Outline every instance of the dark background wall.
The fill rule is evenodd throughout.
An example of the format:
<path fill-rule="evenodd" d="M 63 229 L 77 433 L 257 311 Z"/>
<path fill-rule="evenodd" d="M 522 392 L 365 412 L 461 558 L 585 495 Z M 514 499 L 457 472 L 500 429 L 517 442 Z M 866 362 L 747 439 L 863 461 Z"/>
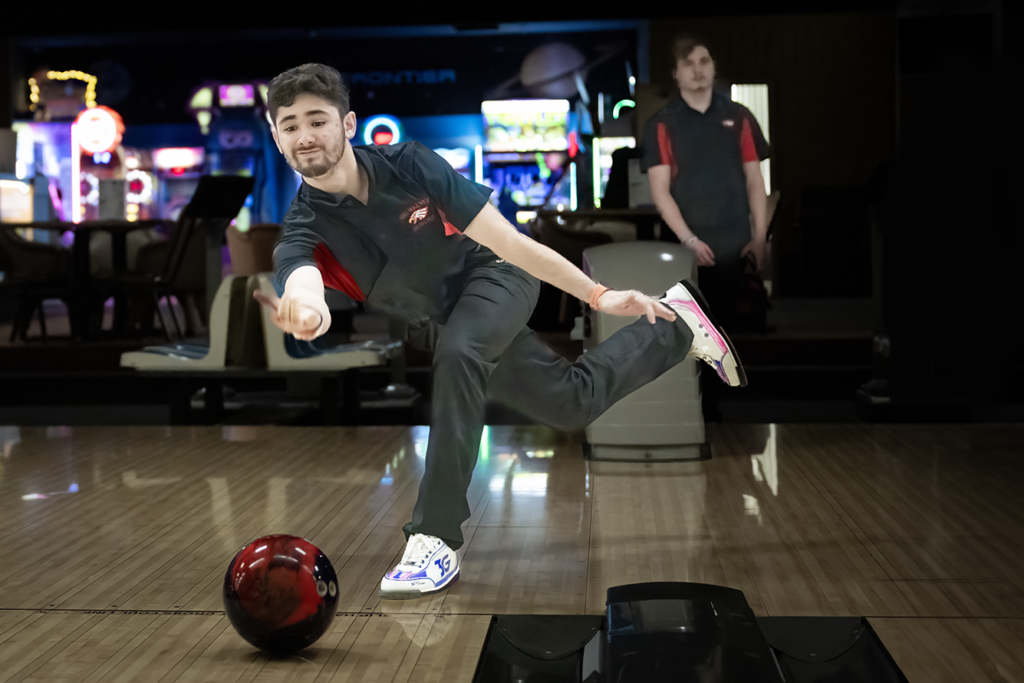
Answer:
<path fill-rule="evenodd" d="M 517 77 L 524 59 L 536 46 L 555 41 L 572 45 L 591 63 L 605 48 L 619 55 L 597 66 L 588 74 L 588 88 L 619 98 L 629 96 L 625 59 L 637 66 L 637 34 L 635 30 L 489 35 L 404 36 L 399 34 L 359 37 L 351 32 L 326 28 L 317 30 L 261 31 L 170 31 L 149 35 L 139 33 L 115 36 L 105 40 L 54 40 L 25 41 L 15 49 L 22 80 L 39 69 L 79 69 L 98 76 L 97 102 L 116 108 L 128 125 L 194 122 L 185 109 L 192 92 L 207 80 L 230 81 L 269 80 L 287 69 L 309 62 L 325 63 L 347 75 L 362 74 L 364 79 L 349 78 L 353 110 L 362 115 L 387 113 L 398 116 L 480 114 L 480 104 L 499 85 Z M 23 83 L 16 87 L 19 116 L 28 116 L 27 86 Z M 428 83 L 408 71 L 433 71 L 437 83 Z"/>

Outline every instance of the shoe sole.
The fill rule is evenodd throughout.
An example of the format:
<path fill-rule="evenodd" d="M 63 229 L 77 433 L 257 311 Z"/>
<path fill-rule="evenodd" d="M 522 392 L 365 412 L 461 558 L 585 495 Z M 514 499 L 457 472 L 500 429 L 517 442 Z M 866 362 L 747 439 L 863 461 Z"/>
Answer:
<path fill-rule="evenodd" d="M 442 586 L 429 591 L 417 591 L 413 590 L 407 591 L 389 591 L 379 590 L 378 597 L 382 599 L 393 600 L 408 600 L 436 594 L 445 591 L 458 581 L 461 573 L 457 572 L 451 579 Z"/>
<path fill-rule="evenodd" d="M 683 280 L 680 282 L 702 309 L 704 313 L 725 341 L 730 353 L 733 357 L 736 365 L 736 369 L 739 381 L 739 387 L 743 387 L 747 386 L 747 377 L 741 361 L 735 348 L 731 340 L 726 333 L 719 325 L 715 319 L 707 302 L 697 288 L 687 280 Z"/>

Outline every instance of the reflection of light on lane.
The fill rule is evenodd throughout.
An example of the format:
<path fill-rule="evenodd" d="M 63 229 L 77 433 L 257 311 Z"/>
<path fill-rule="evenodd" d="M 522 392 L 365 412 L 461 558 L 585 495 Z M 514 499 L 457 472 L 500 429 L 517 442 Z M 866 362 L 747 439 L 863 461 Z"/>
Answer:
<path fill-rule="evenodd" d="M 277 477 L 271 477 L 268 483 L 268 503 L 266 509 L 266 520 L 268 524 L 272 524 L 277 520 L 283 518 L 287 504 L 287 488 L 290 481 L 291 480 Z"/>
<path fill-rule="evenodd" d="M 492 477 L 489 487 L 492 492 L 499 493 L 508 489 L 514 496 L 538 497 L 546 495 L 548 472 L 524 472 L 516 471 L 503 475 L 499 474 Z M 511 476 L 511 482 L 508 481 Z"/>
<path fill-rule="evenodd" d="M 67 491 L 62 491 L 46 493 L 37 493 L 27 494 L 22 496 L 22 500 L 43 500 L 55 496 L 64 495 L 70 493 L 77 493 L 79 490 L 77 483 L 72 483 Z"/>
<path fill-rule="evenodd" d="M 390 464 L 386 464 L 385 474 L 383 478 L 382 476 L 381 483 L 383 485 L 391 485 L 393 482 L 393 478 Z"/>
<path fill-rule="evenodd" d="M 221 477 L 207 477 L 206 481 L 210 487 L 211 499 L 211 512 L 212 520 L 223 545 L 225 552 L 237 551 L 238 544 L 236 540 L 237 536 L 235 532 L 235 520 L 232 513 L 232 509 L 229 486 L 227 478 Z"/>
<path fill-rule="evenodd" d="M 745 494 L 743 494 L 744 506 L 745 515 L 756 517 L 760 525 L 762 518 L 758 499 L 756 497 Z"/>
<path fill-rule="evenodd" d="M 411 432 L 414 445 L 415 453 L 418 458 L 425 458 L 429 436 L 429 426 L 417 426 L 412 428 Z"/>
<path fill-rule="evenodd" d="M 769 435 L 766 443 L 765 450 L 762 454 L 755 454 L 751 456 L 753 472 L 756 482 L 767 481 L 768 485 L 774 496 L 778 496 L 778 470 L 776 436 L 776 425 L 772 423 L 769 427 Z"/>
<path fill-rule="evenodd" d="M 429 440 L 430 430 L 429 426 L 417 426 L 411 428 L 411 433 L 414 445 L 415 453 L 418 458 L 425 458 L 427 451 Z M 485 462 L 489 460 L 491 452 L 490 436 L 488 427 L 484 426 L 482 434 L 479 456 L 481 460 Z M 399 456 L 404 457 L 404 449 Z"/>
<path fill-rule="evenodd" d="M 126 471 L 122 473 L 122 480 L 125 486 L 132 489 L 150 486 L 162 486 L 180 481 L 182 477 L 162 478 L 141 478 L 136 475 L 135 471 Z"/>

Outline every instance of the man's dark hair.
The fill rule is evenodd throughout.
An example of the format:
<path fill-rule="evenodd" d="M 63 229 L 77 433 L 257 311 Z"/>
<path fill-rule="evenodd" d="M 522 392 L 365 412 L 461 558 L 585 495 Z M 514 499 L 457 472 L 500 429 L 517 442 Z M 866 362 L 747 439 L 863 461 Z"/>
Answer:
<path fill-rule="evenodd" d="M 698 47 L 704 46 L 711 54 L 711 49 L 707 41 L 696 35 L 687 33 L 676 36 L 673 40 L 672 45 L 672 64 L 673 69 L 679 60 L 684 60 Z"/>
<path fill-rule="evenodd" d="M 278 108 L 291 106 L 299 95 L 310 94 L 328 101 L 338 109 L 340 117 L 344 118 L 349 111 L 349 94 L 339 72 L 334 68 L 320 64 L 305 64 L 289 70 L 277 76 L 270 82 L 268 90 L 268 104 L 270 116 L 275 126 Z"/>

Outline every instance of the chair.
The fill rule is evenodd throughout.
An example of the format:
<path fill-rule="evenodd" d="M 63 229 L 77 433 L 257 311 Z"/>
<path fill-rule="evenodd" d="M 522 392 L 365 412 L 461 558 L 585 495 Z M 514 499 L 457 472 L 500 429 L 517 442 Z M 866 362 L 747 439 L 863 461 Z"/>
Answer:
<path fill-rule="evenodd" d="M 184 326 L 186 333 L 193 334 L 189 308 L 194 309 L 202 325 L 208 327 L 210 323 L 203 305 L 206 284 L 205 277 L 205 240 L 201 230 L 194 229 L 183 248 L 184 252 L 179 269 L 167 286 L 167 293 L 179 300 L 186 316 Z M 152 277 L 164 277 L 174 244 L 175 232 L 179 229 L 176 224 L 169 240 L 148 244 L 139 249 L 135 272 L 147 273 Z M 138 302 L 142 309 L 141 320 L 146 330 L 151 328 L 156 311 L 151 297 Z M 169 309 L 173 310 L 168 300 Z"/>
<path fill-rule="evenodd" d="M 70 251 L 62 247 L 28 241 L 19 236 L 12 228 L 0 228 L 0 251 L 3 261 L 2 268 L 5 274 L 0 289 L 18 293 L 19 300 L 10 338 L 12 343 L 19 335 L 24 342 L 28 340 L 27 333 L 33 314 L 38 312 L 42 339 L 47 339 L 47 334 L 43 302 L 48 299 L 60 299 L 70 308 L 72 300 L 72 260 Z"/>
<path fill-rule="evenodd" d="M 226 235 L 231 261 L 232 273 L 239 276 L 250 276 L 265 272 L 270 272 L 274 270 L 273 259 L 273 250 L 283 230 L 281 225 L 270 223 L 253 225 L 245 232 L 239 231 L 236 226 L 228 227 Z"/>
<path fill-rule="evenodd" d="M 178 371 L 222 369 L 229 365 L 228 351 L 229 339 L 239 333 L 232 328 L 239 325 L 239 317 L 230 315 L 245 292 L 246 280 L 228 276 L 223 281 L 215 297 L 209 328 L 209 344 L 182 343 L 145 347 L 139 351 L 127 352 L 121 355 L 121 366 L 147 371 Z"/>
<path fill-rule="evenodd" d="M 164 251 L 166 255 L 161 266 L 155 273 L 139 270 L 113 274 L 96 282 L 100 303 L 113 295 L 150 298 L 168 342 L 172 340 L 169 327 L 159 307 L 160 300 L 166 298 L 168 302 L 170 315 L 178 336 L 184 336 L 170 302 L 170 297 L 187 257 L 197 261 L 196 248 L 190 243 L 199 242 L 199 267 L 202 268 L 202 235 L 197 225 L 197 219 L 190 217 L 186 208 L 177 221 L 165 246 L 148 246 L 141 249 L 138 258 L 140 265 L 153 264 L 155 252 Z M 143 304 L 143 309 L 150 313 L 154 310 Z M 144 323 L 144 330 L 152 318 L 147 318 Z"/>
<path fill-rule="evenodd" d="M 212 307 L 221 278 L 219 271 L 219 240 L 214 237 L 237 216 L 254 187 L 253 177 L 229 176 L 203 176 L 188 205 L 182 210 L 167 246 L 167 256 L 159 274 L 139 272 L 115 274 L 105 281 L 105 291 L 122 291 L 149 295 L 155 306 L 165 335 L 170 342 L 170 331 L 159 308 L 159 301 L 170 296 L 177 288 L 186 287 L 192 289 L 204 272 L 205 276 L 201 289 L 206 292 L 209 301 L 200 306 L 203 312 Z M 177 333 L 182 334 L 172 308 L 171 315 Z"/>

